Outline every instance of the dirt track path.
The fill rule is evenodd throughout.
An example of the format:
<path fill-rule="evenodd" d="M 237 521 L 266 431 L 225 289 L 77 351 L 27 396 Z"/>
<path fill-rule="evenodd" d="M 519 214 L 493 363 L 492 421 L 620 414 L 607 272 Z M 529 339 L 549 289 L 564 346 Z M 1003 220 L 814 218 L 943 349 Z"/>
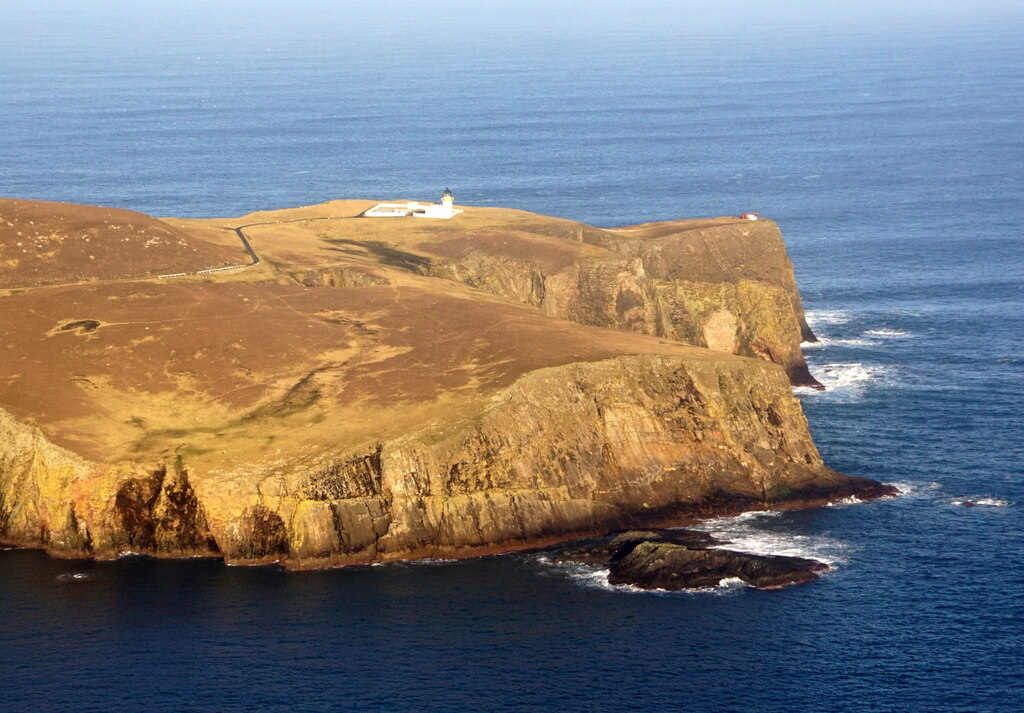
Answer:
<path fill-rule="evenodd" d="M 248 228 L 270 225 L 343 219 L 351 216 L 328 216 L 324 217 L 303 218 L 273 221 L 257 222 L 228 228 L 236 233 L 242 244 L 245 251 L 251 259 L 250 263 L 242 265 L 234 265 L 188 272 L 158 275 L 158 279 L 165 279 L 198 275 L 231 270 L 242 269 L 258 265 L 261 261 L 244 230 Z"/>
<path fill-rule="evenodd" d="M 245 250 L 252 260 L 252 262 L 242 267 L 249 267 L 254 266 L 260 263 L 260 259 L 254 250 L 248 238 L 244 233 L 244 229 L 254 227 L 270 225 L 308 222 L 343 219 L 352 216 L 324 216 L 326 217 L 303 218 L 273 221 L 260 222 L 247 224 L 231 228 L 237 235 L 242 243 Z"/>

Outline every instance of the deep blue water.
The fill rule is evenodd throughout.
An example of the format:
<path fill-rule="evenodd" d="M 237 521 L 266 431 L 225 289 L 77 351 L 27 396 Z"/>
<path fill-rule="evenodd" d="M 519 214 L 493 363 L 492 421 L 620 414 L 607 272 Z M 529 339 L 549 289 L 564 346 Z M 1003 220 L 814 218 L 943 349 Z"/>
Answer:
<path fill-rule="evenodd" d="M 722 38 L 697 32 L 562 39 L 549 33 L 488 43 L 457 36 L 416 41 L 383 32 L 377 41 L 319 33 L 314 41 L 223 28 L 184 36 L 154 31 L 128 43 L 117 23 L 85 22 L 21 10 L 0 29 L 0 195 L 114 205 L 161 215 L 212 217 L 347 197 L 434 199 L 449 185 L 461 203 L 517 207 L 606 225 L 757 210 L 778 220 L 788 241 L 812 324 L 824 342 L 807 350 L 812 369 L 831 389 L 800 394 L 822 455 L 838 470 L 900 484 L 908 493 L 899 499 L 713 522 L 706 525 L 758 551 L 814 554 L 837 565 L 822 581 L 772 593 L 734 587 L 696 594 L 637 593 L 604 587 L 599 572 L 557 567 L 530 553 L 455 563 L 396 565 L 296 574 L 194 561 L 67 562 L 26 551 L 0 552 L 0 711 L 559 710 L 570 711 L 1011 711 L 1024 709 L 1024 386 L 1024 214 L 1024 18 L 956 27 L 892 28 L 849 34 L 776 28 Z"/>

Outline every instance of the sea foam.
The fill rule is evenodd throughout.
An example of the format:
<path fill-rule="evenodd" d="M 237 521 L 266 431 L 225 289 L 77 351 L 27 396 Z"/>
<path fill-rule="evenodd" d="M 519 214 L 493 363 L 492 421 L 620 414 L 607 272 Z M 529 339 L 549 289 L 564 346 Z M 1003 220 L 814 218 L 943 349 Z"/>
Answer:
<path fill-rule="evenodd" d="M 732 577 L 721 580 L 718 585 L 711 587 L 677 590 L 647 589 L 627 584 L 610 584 L 609 579 L 610 571 L 607 567 L 567 562 L 555 562 L 541 554 L 535 560 L 554 572 L 564 575 L 574 584 L 586 588 L 624 594 L 639 594 L 661 596 L 688 595 L 726 595 L 749 587 L 739 578 Z"/>
<path fill-rule="evenodd" d="M 913 335 L 903 330 L 884 328 L 866 330 L 858 336 L 840 337 L 830 336 L 826 333 L 818 334 L 818 341 L 803 344 L 801 348 L 814 350 L 833 346 L 848 347 L 867 347 L 878 346 L 888 341 L 912 337 Z M 837 324 L 842 323 L 837 321 L 831 324 Z"/>
<path fill-rule="evenodd" d="M 732 517 L 714 518 L 690 527 L 707 532 L 723 542 L 719 548 L 761 555 L 776 555 L 800 557 L 824 562 L 833 568 L 847 563 L 849 548 L 845 543 L 828 537 L 765 529 L 760 525 L 767 519 L 781 516 L 781 511 L 755 511 Z"/>
<path fill-rule="evenodd" d="M 951 500 L 951 505 L 966 506 L 999 507 L 1007 507 L 1013 505 L 1012 501 L 1002 499 L 988 496 L 979 496 Z"/>
<path fill-rule="evenodd" d="M 852 318 L 851 314 L 845 310 L 809 310 L 805 312 L 805 318 L 810 326 L 815 329 L 821 326 L 843 324 L 849 322 Z"/>
<path fill-rule="evenodd" d="M 849 496 L 827 503 L 826 507 L 842 507 L 850 505 L 862 504 L 865 502 L 856 496 Z"/>
<path fill-rule="evenodd" d="M 808 343 L 803 345 L 802 349 L 818 349 L 826 347 L 837 346 L 867 347 L 876 345 L 878 342 L 861 337 L 847 338 L 835 338 L 821 336 L 817 342 Z"/>
<path fill-rule="evenodd" d="M 914 335 L 904 330 L 886 327 L 865 330 L 860 335 L 839 337 L 830 335 L 829 327 L 847 324 L 854 318 L 850 312 L 843 310 L 810 310 L 805 313 L 805 317 L 812 328 L 817 333 L 818 341 L 802 344 L 804 349 L 818 349 L 831 346 L 858 347 L 878 346 L 885 341 L 906 338 Z"/>
<path fill-rule="evenodd" d="M 64 573 L 57 576 L 56 581 L 63 583 L 77 583 L 87 581 L 93 577 L 90 574 L 81 572 L 76 572 L 72 573 Z"/>
<path fill-rule="evenodd" d="M 911 495 L 916 495 L 931 494 L 941 490 L 943 486 L 941 483 L 934 481 L 924 483 L 907 481 L 895 481 L 888 484 L 898 489 L 904 496 Z"/>
<path fill-rule="evenodd" d="M 818 391 L 808 387 L 795 387 L 794 391 L 802 395 L 810 395 L 848 397 L 857 397 L 869 386 L 876 383 L 886 383 L 890 381 L 892 368 L 884 365 L 861 362 L 837 362 L 822 364 L 811 364 L 812 373 L 825 387 L 826 391 Z"/>
<path fill-rule="evenodd" d="M 868 330 L 863 334 L 873 337 L 884 339 L 897 339 L 911 336 L 907 331 L 895 329 L 881 328 L 880 329 Z"/>

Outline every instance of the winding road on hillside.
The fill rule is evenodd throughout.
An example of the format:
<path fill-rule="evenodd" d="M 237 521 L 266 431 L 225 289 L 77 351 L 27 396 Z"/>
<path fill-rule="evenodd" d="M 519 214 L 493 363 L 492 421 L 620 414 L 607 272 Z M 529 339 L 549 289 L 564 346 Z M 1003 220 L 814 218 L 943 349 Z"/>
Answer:
<path fill-rule="evenodd" d="M 254 266 L 260 263 L 260 259 L 254 250 L 248 238 L 244 233 L 244 229 L 254 227 L 269 225 L 308 222 L 334 220 L 354 217 L 352 216 L 325 216 L 327 217 L 304 218 L 262 222 L 252 223 L 232 228 L 241 241 L 246 252 L 253 261 L 244 267 Z"/>
<path fill-rule="evenodd" d="M 244 230 L 249 228 L 268 225 L 333 220 L 349 218 L 353 216 L 324 216 L 326 217 L 303 218 L 273 221 L 256 222 L 230 228 L 237 236 L 241 242 L 245 251 L 249 256 L 252 262 L 242 265 L 234 265 L 188 272 L 159 275 L 158 279 L 165 279 L 198 275 L 231 270 L 242 269 L 259 265 L 261 261 Z"/>

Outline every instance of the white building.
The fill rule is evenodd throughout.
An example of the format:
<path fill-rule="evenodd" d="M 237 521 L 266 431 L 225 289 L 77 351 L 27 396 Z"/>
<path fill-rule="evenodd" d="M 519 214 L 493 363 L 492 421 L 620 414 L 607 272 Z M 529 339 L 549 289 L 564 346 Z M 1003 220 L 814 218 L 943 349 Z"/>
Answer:
<path fill-rule="evenodd" d="M 422 204 L 417 202 L 397 203 L 379 203 L 363 213 L 363 217 L 413 217 L 443 219 L 449 219 L 458 214 L 462 213 L 463 209 L 455 209 L 453 205 L 454 197 L 450 190 L 446 188 L 442 196 L 440 205 L 432 203 L 428 204 Z"/>

